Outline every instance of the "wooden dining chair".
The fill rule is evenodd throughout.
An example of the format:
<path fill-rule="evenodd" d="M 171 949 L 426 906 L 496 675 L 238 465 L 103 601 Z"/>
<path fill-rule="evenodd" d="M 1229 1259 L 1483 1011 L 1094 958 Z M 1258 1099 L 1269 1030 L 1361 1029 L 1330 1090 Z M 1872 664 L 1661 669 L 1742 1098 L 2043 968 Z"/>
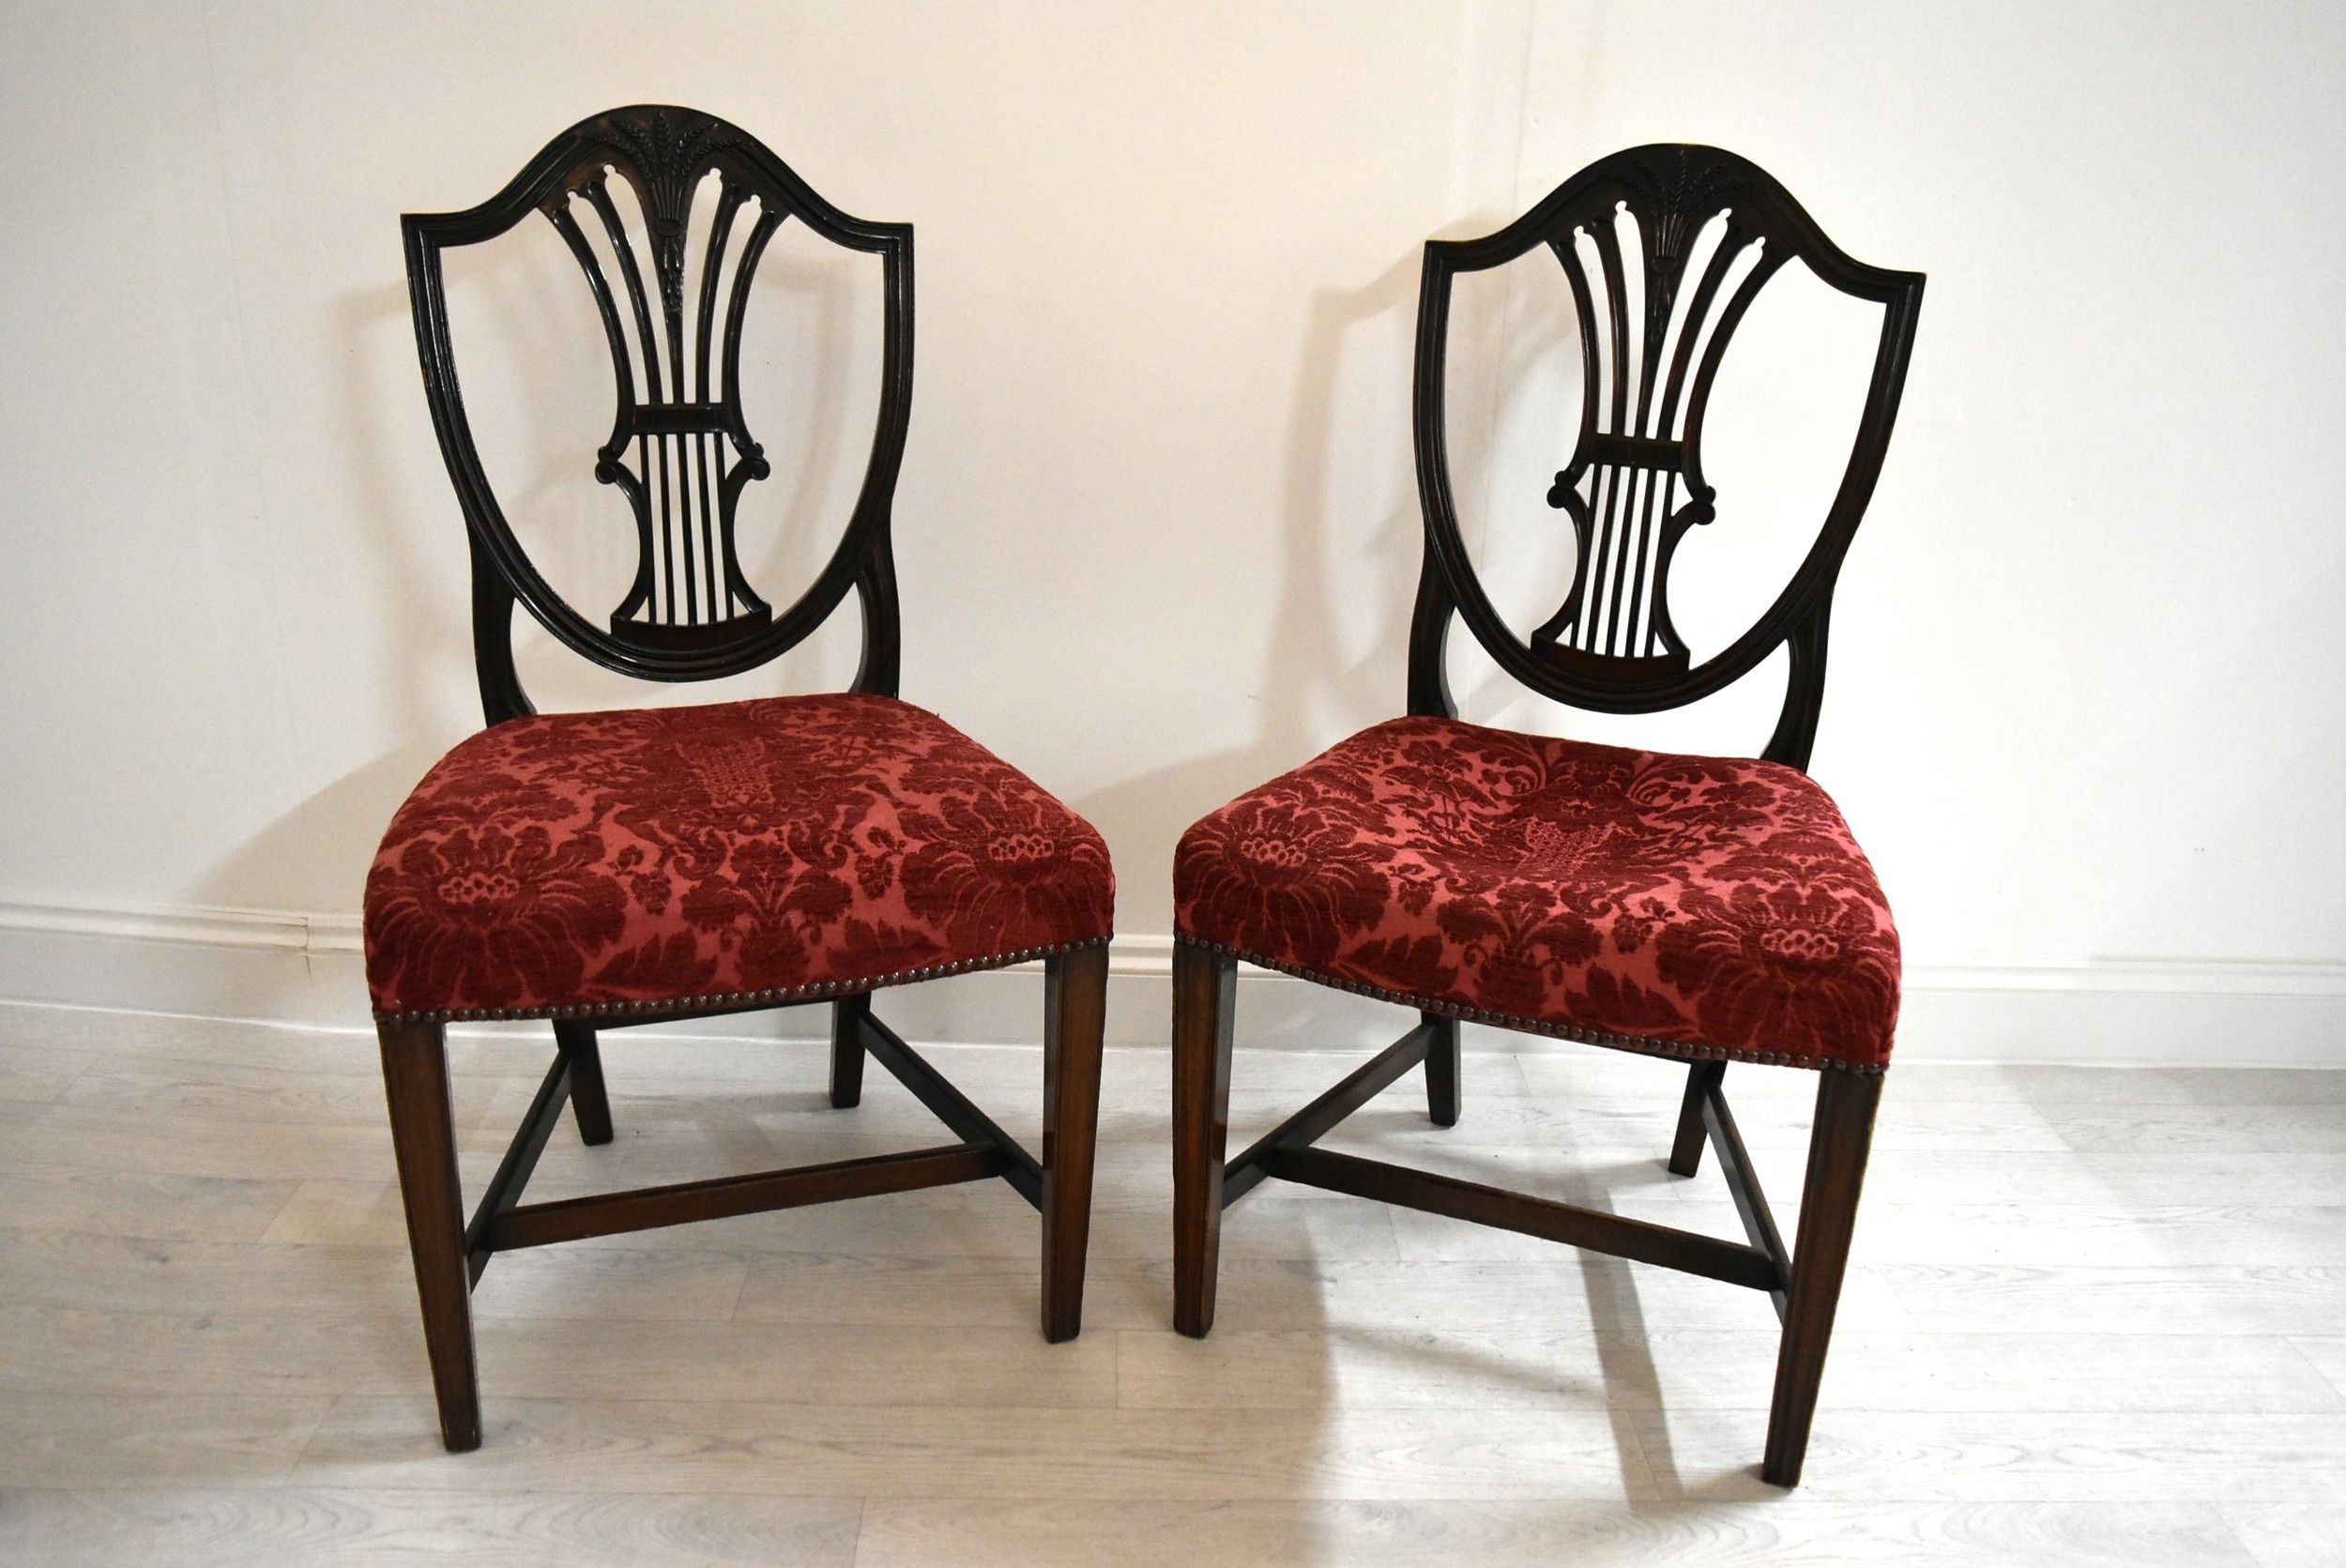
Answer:
<path fill-rule="evenodd" d="M 475 656 L 487 725 L 434 766 L 393 817 L 367 880 L 364 938 L 395 1149 L 445 1446 L 464 1452 L 481 1441 L 468 1294 L 496 1253 L 569 1240 L 985 1179 L 1001 1179 L 1042 1211 L 1042 1329 L 1055 1342 L 1079 1332 L 1091 1181 L 1113 874 L 1101 836 L 1047 792 L 936 716 L 897 699 L 900 629 L 889 528 L 913 383 L 912 229 L 847 217 L 738 127 L 689 109 L 638 105 L 588 118 L 554 140 L 497 195 L 469 211 L 404 219 L 408 274 L 427 400 L 470 536 Z M 552 1202 L 522 1203 L 524 1188 L 567 1103 L 588 1145 L 614 1137 L 597 1036 L 615 1028 L 818 1002 L 830 1005 L 830 1102 L 855 1106 L 868 1053 L 950 1129 L 954 1142 L 897 1153 Z M 617 410 L 593 468 L 637 548 L 632 586 L 605 619 L 589 618 L 556 594 L 514 534 L 484 472 L 459 383 L 443 284 L 443 252 L 496 239 L 538 214 L 580 265 L 610 349 Z M 740 344 L 759 261 L 781 225 L 794 219 L 824 242 L 879 256 L 885 274 L 879 415 L 860 494 L 829 561 L 795 602 L 777 612 L 750 585 L 736 548 L 737 505 L 771 466 L 744 420 Z M 1040 958 L 1044 962 L 1044 1119 L 1040 1158 L 1007 1134 L 873 1012 L 879 988 Z M 861 604 L 861 664 L 849 692 L 664 708 L 537 715 L 518 680 L 510 633 L 516 601 L 565 647 L 600 666 L 651 681 L 699 681 L 754 670 L 805 639 L 854 589 Z M 452 1021 L 551 1019 L 555 1060 L 468 1222 L 461 1204 L 444 1031 Z"/>
<path fill-rule="evenodd" d="M 1763 1474 L 1789 1488 L 1800 1476 L 1899 1000 L 1900 950 L 1881 886 L 1832 800 L 1805 773 L 1819 716 L 1835 577 L 1874 489 L 1899 402 L 1925 280 L 1849 259 L 1771 176 L 1739 156 L 1699 145 L 1648 145 L 1596 161 L 1499 234 L 1425 246 L 1418 323 L 1413 421 L 1425 546 L 1408 658 L 1408 715 L 1363 732 L 1196 823 L 1177 848 L 1174 1003 L 1176 1327 L 1196 1337 L 1212 1327 L 1222 1210 L 1267 1178 L 1369 1197 L 1768 1291 L 1784 1325 Z M 1432 1121 L 1448 1127 L 1459 1117 L 1459 1019 L 1689 1062 L 1668 1169 L 1692 1177 L 1707 1142 L 1715 1149 L 1748 1240 L 1729 1241 L 1314 1147 L 1346 1118 L 1422 1062 Z M 1701 462 L 1705 408 L 1729 342 L 1761 287 L 1795 258 L 1830 287 L 1882 309 L 1869 387 L 1839 488 L 1792 577 L 1750 628 L 1698 664 L 1673 625 L 1668 594 L 1672 555 L 1716 500 Z M 1559 611 L 1526 637 L 1501 618 L 1462 537 L 1447 464 L 1444 377 L 1453 278 L 1507 264 L 1544 246 L 1561 266 L 1575 305 L 1583 368 L 1577 443 L 1546 499 L 1572 520 L 1577 573 Z M 1420 1022 L 1389 1048 L 1226 1164 L 1235 970 L 1239 959 L 1418 1010 Z M 1676 708 L 1717 692 L 1788 647 L 1789 689 L 1760 760 L 1663 754 L 1463 723 L 1446 686 L 1444 641 L 1455 615 L 1505 673 L 1541 696 L 1599 712 L 1639 713 Z M 1817 1071 L 1816 1115 L 1795 1246 L 1784 1247 L 1722 1089 L 1729 1062 Z"/>

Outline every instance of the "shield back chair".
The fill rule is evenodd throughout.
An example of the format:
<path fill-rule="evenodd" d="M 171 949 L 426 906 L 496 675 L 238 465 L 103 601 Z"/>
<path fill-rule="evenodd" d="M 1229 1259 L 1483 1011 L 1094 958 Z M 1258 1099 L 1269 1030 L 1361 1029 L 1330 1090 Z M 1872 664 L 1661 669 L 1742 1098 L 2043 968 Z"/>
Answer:
<path fill-rule="evenodd" d="M 1113 873 L 1101 836 L 1039 786 L 935 716 L 898 700 L 899 612 L 890 540 L 891 496 L 906 440 L 913 362 L 912 229 L 845 215 L 738 127 L 685 108 L 637 105 L 589 118 L 556 138 L 498 194 L 470 211 L 404 219 L 407 268 L 427 400 L 470 536 L 474 647 L 487 727 L 439 761 L 394 815 L 367 881 L 364 936 L 395 1149 L 445 1446 L 464 1452 L 481 1441 L 468 1293 L 493 1256 L 511 1248 L 998 1177 L 1042 1211 L 1043 1332 L 1054 1342 L 1078 1333 L 1090 1195 Z M 642 1024 L 818 1002 L 830 1006 L 830 1103 L 856 1105 L 867 1053 L 893 1073 L 952 1131 L 953 1142 L 900 1153 L 557 1201 L 523 1204 L 523 1190 L 567 1103 L 586 1144 L 613 1138 L 598 1032 Z M 621 498 L 639 560 L 626 599 L 599 622 L 560 598 L 518 540 L 485 475 L 458 381 L 443 282 L 443 251 L 494 240 L 536 215 L 551 222 L 579 264 L 608 342 L 617 388 L 615 419 L 592 471 Z M 876 427 L 860 494 L 835 549 L 797 601 L 777 612 L 748 583 L 734 542 L 738 501 L 770 467 L 741 410 L 740 342 L 758 262 L 780 225 L 794 219 L 827 243 L 878 256 L 884 270 L 883 360 Z M 881 987 L 1039 958 L 1045 962 L 1044 1131 L 1037 1159 L 873 1014 L 871 994 Z M 600 666 L 652 681 L 705 680 L 758 668 L 808 636 L 854 589 L 861 604 L 861 664 L 849 692 L 654 709 L 537 715 L 519 683 L 510 638 L 517 600 L 560 644 Z M 462 1211 L 443 1030 L 455 1020 L 551 1019 L 555 1059 L 468 1222 Z"/>
<path fill-rule="evenodd" d="M 1762 1473 L 1779 1486 L 1798 1484 L 1900 995 L 1898 942 L 1877 879 L 1832 801 L 1806 775 L 1824 677 L 1827 625 L 1837 570 L 1874 488 L 1897 408 L 1925 280 L 1858 264 L 1839 251 L 1777 182 L 1741 157 L 1698 145 L 1650 145 L 1600 160 L 1498 234 L 1425 247 L 1415 360 L 1414 433 L 1425 546 L 1408 658 L 1408 716 L 1372 727 L 1195 824 L 1177 849 L 1174 1032 L 1177 1328 L 1197 1337 L 1212 1326 L 1222 1209 L 1267 1177 L 1378 1199 L 1769 1291 L 1784 1326 Z M 1692 1177 L 1707 1142 L 1716 1149 L 1748 1241 L 1734 1242 L 1313 1147 L 1343 1119 L 1420 1062 L 1435 1124 L 1459 1117 L 1459 1019 L 1689 1062 L 1668 1169 Z M 1714 511 L 1700 456 L 1706 403 L 1733 332 L 1761 287 L 1794 257 L 1832 288 L 1883 309 L 1869 388 L 1846 470 L 1813 542 L 1779 595 L 1735 641 L 1696 664 L 1671 621 L 1667 589 L 1674 549 Z M 1524 638 L 1495 609 L 1461 536 L 1447 466 L 1443 377 L 1453 278 L 1506 264 L 1545 246 L 1561 266 L 1575 304 L 1584 371 L 1577 445 L 1546 498 L 1569 515 L 1577 539 L 1576 577 L 1559 613 Z M 1235 967 L 1239 959 L 1418 1009 L 1422 1019 L 1399 1041 L 1226 1165 Z M 1634 714 L 1679 707 L 1716 692 L 1789 646 L 1789 690 L 1761 760 L 1670 755 L 1518 734 L 1460 723 L 1446 684 L 1444 643 L 1455 615 L 1509 677 L 1542 696 L 1588 709 Z M 1722 1091 L 1729 1062 L 1781 1064 L 1819 1073 L 1816 1116 L 1795 1247 L 1784 1248 Z M 1717 241 L 1695 266 L 1706 224 Z"/>

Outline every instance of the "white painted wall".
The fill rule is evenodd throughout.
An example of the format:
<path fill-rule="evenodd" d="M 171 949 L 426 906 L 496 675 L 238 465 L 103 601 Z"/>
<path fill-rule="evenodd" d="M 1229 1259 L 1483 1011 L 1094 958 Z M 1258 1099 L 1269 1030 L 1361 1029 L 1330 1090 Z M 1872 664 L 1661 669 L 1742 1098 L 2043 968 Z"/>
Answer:
<path fill-rule="evenodd" d="M 1588 4 L 827 6 L 764 3 L 646 11 L 620 6 L 26 5 L 0 8 L 0 344 L 6 747 L 0 747 L 0 997 L 358 1017 L 350 934 L 364 866 L 389 811 L 432 758 L 475 726 L 461 530 L 417 383 L 395 216 L 483 198 L 563 125 L 611 103 L 665 99 L 738 119 L 845 208 L 918 226 L 920 370 L 896 534 L 908 621 L 904 689 L 1022 765 L 1102 826 L 1118 852 L 1124 931 L 1163 936 L 1172 841 L 1194 816 L 1397 707 L 1417 531 L 1406 407 L 1419 244 L 1496 227 L 1593 156 L 1641 140 L 1714 141 L 1769 166 L 1859 258 L 1931 273 L 1904 418 L 1842 589 L 1817 773 L 1840 798 L 1893 892 L 1916 980 L 1908 1044 L 1947 1053 L 2346 1056 L 2341 543 L 2328 449 L 2342 424 L 2346 14 L 2328 7 Z M 1558 356 L 1555 278 L 1501 280 L 1470 308 L 1462 351 L 1491 435 L 1470 466 L 1493 521 L 1549 529 Z M 1750 508 L 1687 543 L 1690 601 L 1732 601 L 1764 520 L 1796 506 L 1814 469 L 1784 411 L 1727 386 L 1712 436 Z M 602 395 L 591 342 L 563 350 L 584 371 L 517 403 L 499 438 L 538 527 L 602 517 L 610 499 L 554 453 Z M 787 368 L 840 374 L 870 291 L 807 272 L 774 309 L 772 407 L 789 413 Z M 574 320 L 576 282 L 527 256 L 457 279 L 489 355 Z M 1772 692 L 1635 733 L 1721 751 L 1757 746 Z M 1516 702 L 1462 655 L 1469 715 L 1610 736 L 1623 730 Z M 549 706 L 628 699 L 543 646 L 525 661 Z M 790 659 L 755 691 L 838 683 L 851 633 Z M 1802 354 L 1810 321 L 1793 298 L 1745 346 Z M 1161 1027 L 1157 992 L 1134 977 L 1119 1015 L 1130 1038 Z M 1839 380 L 1808 362 L 1792 385 L 1829 416 Z M 826 337 L 805 307 L 829 298 L 851 325 Z"/>

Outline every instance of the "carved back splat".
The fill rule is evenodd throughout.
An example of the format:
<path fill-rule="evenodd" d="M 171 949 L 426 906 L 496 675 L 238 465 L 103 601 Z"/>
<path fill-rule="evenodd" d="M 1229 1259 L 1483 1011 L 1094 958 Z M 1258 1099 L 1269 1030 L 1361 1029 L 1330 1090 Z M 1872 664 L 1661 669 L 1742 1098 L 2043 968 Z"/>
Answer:
<path fill-rule="evenodd" d="M 754 138 L 728 123 L 694 110 L 645 104 L 596 115 L 557 137 L 499 194 L 470 211 L 403 219 L 419 351 L 436 433 L 473 540 L 476 658 L 489 723 L 533 711 L 513 670 L 509 624 L 515 599 L 573 651 L 621 673 L 665 681 L 712 678 L 757 667 L 804 639 L 854 586 L 861 599 L 865 639 L 856 690 L 894 693 L 900 632 L 889 536 L 890 512 L 908 420 L 912 358 L 911 231 L 908 225 L 866 222 L 834 209 Z M 517 540 L 483 473 L 465 408 L 449 333 L 441 255 L 447 248 L 485 242 L 508 232 L 536 211 L 551 221 L 582 268 L 608 340 L 616 387 L 615 424 L 596 458 L 595 476 L 626 496 L 637 528 L 638 568 L 625 600 L 598 625 L 555 593 Z M 830 560 L 797 601 L 778 616 L 744 578 L 735 547 L 739 497 L 770 467 L 741 416 L 739 358 L 743 323 L 757 266 L 777 229 L 794 216 L 828 242 L 884 258 L 884 366 L 877 423 L 861 495 Z M 642 245 L 612 196 L 614 180 L 628 186 L 642 220 Z M 696 225 L 695 204 L 713 172 L 716 195 Z M 700 278 L 688 297 L 687 266 L 697 256 Z"/>
<path fill-rule="evenodd" d="M 1546 697 L 1604 711 L 1650 712 L 1699 700 L 1745 674 L 1783 642 L 1793 650 L 1786 704 L 1765 755 L 1805 768 L 1820 702 L 1830 601 L 1839 564 L 1869 499 L 1894 423 L 1919 308 L 1923 276 L 1866 266 L 1839 251 L 1775 180 L 1744 159 L 1713 147 L 1661 144 L 1614 154 L 1574 176 L 1518 221 L 1481 240 L 1428 243 L 1421 289 L 1414 428 L 1427 546 L 1409 655 L 1411 712 L 1455 714 L 1441 662 L 1450 617 L 1458 614 L 1504 670 Z M 1727 649 L 1696 667 L 1670 619 L 1667 585 L 1674 552 L 1688 528 L 1713 521 L 1714 492 L 1702 477 L 1701 434 L 1708 397 L 1729 340 L 1760 290 L 1794 256 L 1839 292 L 1884 306 L 1882 328 L 1864 414 L 1842 482 L 1809 554 L 1770 608 Z M 1517 638 L 1495 611 L 1461 540 L 1448 476 L 1443 387 L 1452 277 L 1506 264 L 1544 245 L 1562 266 L 1575 301 L 1584 371 L 1581 423 L 1573 455 L 1546 497 L 1571 516 L 1578 545 L 1575 580 L 1560 610 L 1527 639 Z"/>

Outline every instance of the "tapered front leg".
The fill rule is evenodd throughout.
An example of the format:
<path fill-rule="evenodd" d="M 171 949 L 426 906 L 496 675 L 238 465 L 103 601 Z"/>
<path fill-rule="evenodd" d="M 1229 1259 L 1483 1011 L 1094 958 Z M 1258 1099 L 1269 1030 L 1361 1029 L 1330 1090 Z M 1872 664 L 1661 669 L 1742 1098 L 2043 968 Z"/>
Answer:
<path fill-rule="evenodd" d="M 1175 1232 L 1174 1286 L 1176 1329 L 1184 1335 L 1204 1337 L 1214 1318 L 1220 1225 L 1223 1202 L 1236 972 L 1236 960 L 1177 940 L 1173 974 L 1173 1120 Z"/>
<path fill-rule="evenodd" d="M 836 1108 L 851 1108 L 860 1103 L 866 1053 L 861 1031 L 861 1021 L 869 1016 L 871 1002 L 869 992 L 842 997 L 833 1003 L 830 1103 Z"/>
<path fill-rule="evenodd" d="M 1461 1064 L 1460 1029 L 1458 1020 L 1422 1012 L 1422 1019 L 1436 1031 L 1424 1063 L 1430 1120 L 1444 1128 L 1455 1125 L 1460 1116 L 1460 1085 Z"/>
<path fill-rule="evenodd" d="M 442 1025 L 383 1023 L 378 1029 L 392 1135 L 444 1442 L 449 1452 L 467 1452 L 481 1444 L 461 1193 Z"/>
<path fill-rule="evenodd" d="M 1723 1082 L 1725 1062 L 1696 1062 L 1690 1066 L 1668 1170 L 1677 1176 L 1690 1178 L 1697 1174 L 1708 1140 L 1703 1111 L 1710 1092 Z"/>
<path fill-rule="evenodd" d="M 1821 1073 L 1762 1473 L 1770 1484 L 1789 1488 L 1799 1484 L 1851 1239 L 1883 1076 L 1827 1069 Z"/>
<path fill-rule="evenodd" d="M 553 1024 L 558 1046 L 568 1059 L 571 1105 L 584 1143 L 592 1146 L 607 1145 L 614 1139 L 614 1130 L 595 1029 L 585 1022 L 557 1020 Z"/>
<path fill-rule="evenodd" d="M 1045 971 L 1043 1251 L 1043 1325 L 1046 1341 L 1072 1340 L 1080 1331 L 1095 1154 L 1109 950 L 1104 943 L 1048 957 Z"/>

